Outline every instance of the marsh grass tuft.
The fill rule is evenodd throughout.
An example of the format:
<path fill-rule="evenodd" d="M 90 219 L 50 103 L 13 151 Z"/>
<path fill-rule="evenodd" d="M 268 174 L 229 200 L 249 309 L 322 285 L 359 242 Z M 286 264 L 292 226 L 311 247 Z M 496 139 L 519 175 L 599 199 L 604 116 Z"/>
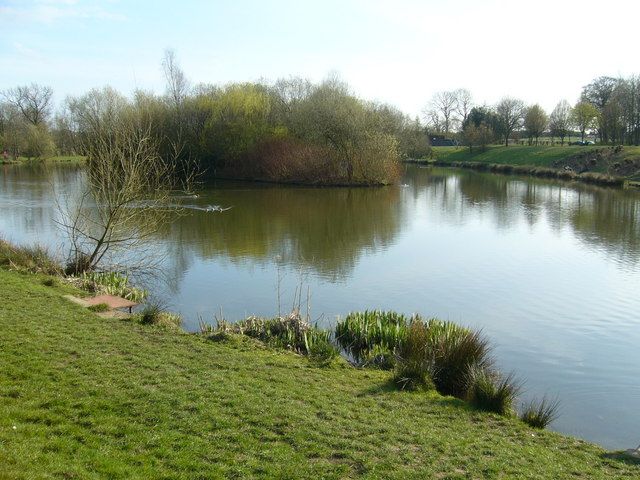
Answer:
<path fill-rule="evenodd" d="M 539 400 L 535 400 L 535 399 L 524 405 L 524 409 L 520 416 L 520 419 L 532 427 L 542 429 L 547 427 L 552 422 L 557 419 L 559 415 L 560 405 L 559 399 L 550 400 L 546 396 Z"/>
<path fill-rule="evenodd" d="M 421 321 L 414 321 L 408 328 L 407 334 L 405 340 L 397 349 L 397 360 L 394 375 L 394 379 L 397 385 L 402 389 L 414 390 L 417 389 L 433 389 L 435 386 L 432 379 L 434 375 L 434 362 L 433 357 L 428 350 L 428 342 L 429 334 L 427 325 Z"/>
<path fill-rule="evenodd" d="M 512 373 L 504 376 L 490 370 L 479 368 L 473 368 L 469 374 L 468 400 L 473 406 L 479 409 L 503 415 L 512 415 L 514 410 L 513 406 L 516 399 L 521 390 L 521 386 Z"/>
<path fill-rule="evenodd" d="M 171 329 L 178 329 L 182 324 L 182 318 L 177 314 L 165 311 L 157 304 L 148 304 L 137 317 L 140 323 L 144 325 L 154 325 Z"/>
<path fill-rule="evenodd" d="M 39 245 L 27 246 L 17 246 L 0 238 L 0 265 L 11 270 L 22 272 L 35 273 L 40 273 L 48 275 L 57 275 L 61 273 L 61 267 L 53 258 L 49 252 L 45 247 Z"/>

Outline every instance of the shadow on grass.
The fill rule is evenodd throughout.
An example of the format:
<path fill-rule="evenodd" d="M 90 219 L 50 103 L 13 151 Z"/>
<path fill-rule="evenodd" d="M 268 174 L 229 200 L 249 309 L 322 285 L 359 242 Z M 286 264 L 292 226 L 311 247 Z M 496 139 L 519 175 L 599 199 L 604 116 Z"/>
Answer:
<path fill-rule="evenodd" d="M 396 382 L 393 378 L 389 378 L 387 381 L 372 386 L 358 393 L 357 396 L 361 397 L 385 394 L 390 393 L 400 393 L 410 395 L 424 395 L 429 397 L 429 399 L 433 404 L 450 407 L 460 408 L 472 412 L 477 410 L 466 402 L 460 399 L 448 396 L 442 396 L 434 390 L 425 390 L 421 389 L 413 390 L 400 390 Z"/>
<path fill-rule="evenodd" d="M 640 466 L 640 458 L 633 456 L 629 454 L 624 451 L 617 451 L 613 452 L 609 452 L 602 454 L 602 458 L 617 461 L 625 464 L 631 466 Z"/>

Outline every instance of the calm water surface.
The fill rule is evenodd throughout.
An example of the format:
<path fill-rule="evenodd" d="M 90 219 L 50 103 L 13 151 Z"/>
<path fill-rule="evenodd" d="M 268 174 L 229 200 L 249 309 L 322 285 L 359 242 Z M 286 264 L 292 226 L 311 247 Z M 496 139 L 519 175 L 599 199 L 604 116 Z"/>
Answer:
<path fill-rule="evenodd" d="M 640 416 L 636 412 L 640 399 L 640 261 L 640 193 L 532 179 L 451 170 L 408 167 L 402 187 L 323 189 L 221 182 L 204 186 L 198 199 L 188 200 L 191 215 L 178 218 L 156 238 L 154 248 L 165 258 L 162 271 L 166 280 L 153 285 L 154 291 L 185 317 L 186 327 L 196 331 L 199 317 L 211 322 L 221 309 L 226 319 L 239 319 L 249 314 L 272 315 L 278 311 L 278 287 L 280 283 L 280 310 L 290 310 L 297 285 L 304 285 L 303 309 L 308 286 L 311 293 L 310 307 L 313 318 L 328 326 L 352 310 L 379 308 L 440 317 L 484 330 L 495 345 L 495 354 L 502 371 L 514 371 L 527 382 L 525 398 L 547 394 L 562 399 L 562 414 L 552 428 L 614 448 L 628 448 L 640 444 Z M 60 167 L 44 169 L 0 166 L 0 234 L 18 243 L 42 242 L 63 254 L 64 238 L 56 228 L 53 197 L 81 187 L 83 180 L 81 169 Z M 210 204 L 233 208 L 222 213 L 200 210 Z"/>

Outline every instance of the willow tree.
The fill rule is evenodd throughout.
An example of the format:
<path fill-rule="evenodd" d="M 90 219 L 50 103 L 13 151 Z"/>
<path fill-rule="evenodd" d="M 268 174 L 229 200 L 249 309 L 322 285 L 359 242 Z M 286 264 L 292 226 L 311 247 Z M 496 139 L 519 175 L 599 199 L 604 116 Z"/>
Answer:
<path fill-rule="evenodd" d="M 99 91 L 95 90 L 81 98 L 70 101 L 70 109 L 80 132 L 81 152 L 87 157 L 86 188 L 76 197 L 62 205 L 60 225 L 67 231 L 71 246 L 68 270 L 73 273 L 104 268 L 113 268 L 116 259 L 127 253 L 136 252 L 135 265 L 127 265 L 128 268 L 148 266 L 149 257 L 140 252 L 148 251 L 150 238 L 181 209 L 174 206 L 174 192 L 188 189 L 193 178 L 174 159 L 160 154 L 160 139 L 153 135 L 153 126 L 145 115 L 123 98 L 110 89 Z"/>

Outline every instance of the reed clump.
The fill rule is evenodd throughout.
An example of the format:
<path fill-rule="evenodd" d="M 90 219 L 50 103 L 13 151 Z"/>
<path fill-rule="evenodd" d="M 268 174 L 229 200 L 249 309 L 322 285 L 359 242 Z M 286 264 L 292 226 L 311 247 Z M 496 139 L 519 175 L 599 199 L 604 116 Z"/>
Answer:
<path fill-rule="evenodd" d="M 147 291 L 131 286 L 129 275 L 117 272 L 84 272 L 76 277 L 69 277 L 69 281 L 77 287 L 90 292 L 98 294 L 104 294 L 118 296 L 134 302 L 139 303 L 145 300 L 147 296 Z"/>
<path fill-rule="evenodd" d="M 157 304 L 149 304 L 138 314 L 133 318 L 143 325 L 154 325 L 165 328 L 172 329 L 179 329 L 182 324 L 182 318 L 180 315 L 164 310 Z"/>
<path fill-rule="evenodd" d="M 521 390 L 521 386 L 512 373 L 504 376 L 487 368 L 473 368 L 470 372 L 467 396 L 467 400 L 475 407 L 482 410 L 492 412 L 501 415 L 512 415 L 514 411 L 513 406 Z"/>
<path fill-rule="evenodd" d="M 373 365 L 384 368 L 392 368 L 394 364 L 394 351 L 402 343 L 406 336 L 408 323 L 405 316 L 391 311 L 383 311 L 373 310 L 361 312 L 352 312 L 343 319 L 338 321 L 335 328 L 335 335 L 336 341 L 359 365 Z"/>

